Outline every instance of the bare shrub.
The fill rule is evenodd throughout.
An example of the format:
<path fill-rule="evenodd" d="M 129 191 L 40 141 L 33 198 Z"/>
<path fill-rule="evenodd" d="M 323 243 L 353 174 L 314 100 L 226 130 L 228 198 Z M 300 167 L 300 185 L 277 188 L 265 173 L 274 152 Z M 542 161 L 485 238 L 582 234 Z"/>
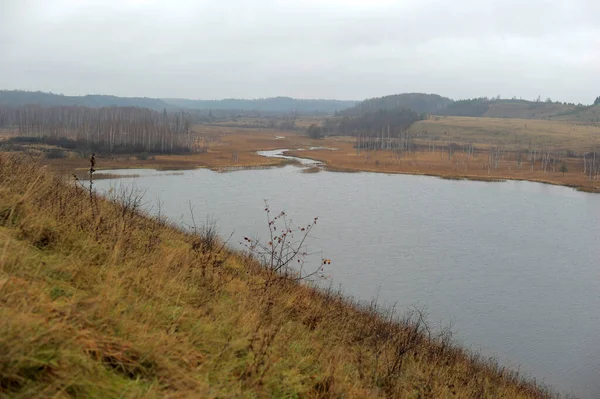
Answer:
<path fill-rule="evenodd" d="M 305 261 L 309 255 L 306 244 L 310 233 L 317 223 L 318 217 L 314 217 L 313 221 L 303 226 L 294 226 L 291 220 L 287 220 L 287 214 L 283 210 L 275 216 L 271 216 L 271 211 L 267 201 L 265 201 L 265 210 L 269 232 L 269 241 L 265 243 L 258 238 L 245 237 L 241 245 L 246 248 L 248 254 L 263 265 L 270 274 L 266 281 L 267 286 L 277 277 L 298 281 L 305 280 L 315 277 L 326 278 L 323 268 L 331 263 L 330 259 L 321 258 L 320 265 L 312 270 L 306 272 Z"/>

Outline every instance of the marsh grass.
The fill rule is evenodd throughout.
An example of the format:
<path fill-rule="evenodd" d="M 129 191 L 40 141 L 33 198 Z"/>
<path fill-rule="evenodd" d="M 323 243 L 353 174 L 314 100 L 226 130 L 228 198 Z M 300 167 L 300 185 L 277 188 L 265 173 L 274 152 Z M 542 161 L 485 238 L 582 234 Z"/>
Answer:
<path fill-rule="evenodd" d="M 322 168 L 318 166 L 315 166 L 311 167 L 303 168 L 302 171 L 304 173 L 318 173 L 322 171 Z"/>
<path fill-rule="evenodd" d="M 253 255 L 230 251 L 216 235 L 216 226 L 210 223 L 187 231 L 177 228 L 163 216 L 151 217 L 142 211 L 142 199 L 136 191 L 116 193 L 111 200 L 89 195 L 87 188 L 51 174 L 26 158 L 0 152 L 0 397 L 20 398 L 41 397 L 153 398 L 164 397 L 265 397 L 548 398 L 552 393 L 516 372 L 454 345 L 448 331 L 431 332 L 422 312 L 416 310 L 403 315 L 373 303 L 356 303 L 332 289 L 316 289 L 288 278 L 275 278 Z"/>

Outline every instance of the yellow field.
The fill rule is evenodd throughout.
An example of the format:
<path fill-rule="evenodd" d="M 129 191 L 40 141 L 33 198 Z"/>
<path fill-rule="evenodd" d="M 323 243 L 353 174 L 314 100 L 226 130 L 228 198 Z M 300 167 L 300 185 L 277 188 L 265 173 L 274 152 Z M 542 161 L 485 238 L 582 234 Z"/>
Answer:
<path fill-rule="evenodd" d="M 466 142 L 473 141 L 480 147 L 503 144 L 510 148 L 514 148 L 515 144 L 522 149 L 526 148 L 531 141 L 539 146 L 544 145 L 554 149 L 563 149 L 581 152 L 589 151 L 593 146 L 600 146 L 600 126 L 580 125 L 570 122 L 524 119 L 484 118 L 462 117 L 432 117 L 427 120 L 417 122 L 411 126 L 410 131 L 417 133 L 424 133 L 428 139 L 437 139 L 448 142 Z"/>

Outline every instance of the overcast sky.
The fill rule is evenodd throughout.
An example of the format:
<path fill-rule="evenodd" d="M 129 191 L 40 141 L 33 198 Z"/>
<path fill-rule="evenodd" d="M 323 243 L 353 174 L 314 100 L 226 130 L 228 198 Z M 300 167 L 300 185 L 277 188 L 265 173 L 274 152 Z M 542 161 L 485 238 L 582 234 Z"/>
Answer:
<path fill-rule="evenodd" d="M 539 95 L 562 101 L 589 103 L 600 94 L 600 0 L 277 0 L 89 0 L 0 0 L 0 88 L 49 91 L 73 95 L 95 93 L 125 96 L 178 97 L 210 99 L 271 97 L 281 95 L 302 98 L 360 99 L 404 92 L 433 92 L 456 99 L 483 96 L 521 97 L 532 100 Z"/>

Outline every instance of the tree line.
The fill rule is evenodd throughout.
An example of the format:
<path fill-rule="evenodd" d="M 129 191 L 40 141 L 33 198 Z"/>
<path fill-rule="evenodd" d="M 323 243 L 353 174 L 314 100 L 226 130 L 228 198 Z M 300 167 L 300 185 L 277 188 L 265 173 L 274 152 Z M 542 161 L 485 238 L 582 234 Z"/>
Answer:
<path fill-rule="evenodd" d="M 227 113 L 249 113 L 254 112 L 269 115 L 279 115 L 293 112 L 304 115 L 327 115 L 353 106 L 358 102 L 352 101 L 317 99 L 297 99 L 285 97 L 254 99 L 196 100 L 177 98 L 120 97 L 111 95 L 101 95 L 93 94 L 81 96 L 72 96 L 38 91 L 6 90 L 0 90 L 0 105 L 20 106 L 33 104 L 43 106 L 81 106 L 94 108 L 101 107 L 127 107 L 131 106 L 148 108 L 160 111 L 164 109 L 171 110 L 198 110 L 227 111 Z"/>
<path fill-rule="evenodd" d="M 0 128 L 15 129 L 20 136 L 37 138 L 42 142 L 48 141 L 60 144 L 61 140 L 66 143 L 75 143 L 78 148 L 87 148 L 107 153 L 144 152 L 155 153 L 179 153 L 197 151 L 190 127 L 190 120 L 187 114 L 181 111 L 168 113 L 166 109 L 160 112 L 146 108 L 128 107 L 115 107 L 93 108 L 72 106 L 43 107 L 32 105 L 18 107 L 0 106 Z"/>
<path fill-rule="evenodd" d="M 359 116 L 345 116 L 341 118 L 332 118 L 325 120 L 320 128 L 319 133 L 323 135 L 345 135 L 349 136 L 368 135 L 374 135 L 383 131 L 387 132 L 392 137 L 398 137 L 402 132 L 410 127 L 413 123 L 426 117 L 425 115 L 420 115 L 413 111 L 408 109 L 381 109 L 376 111 L 364 113 Z M 308 134 L 312 136 L 315 131 L 315 126 L 309 128 Z"/>

